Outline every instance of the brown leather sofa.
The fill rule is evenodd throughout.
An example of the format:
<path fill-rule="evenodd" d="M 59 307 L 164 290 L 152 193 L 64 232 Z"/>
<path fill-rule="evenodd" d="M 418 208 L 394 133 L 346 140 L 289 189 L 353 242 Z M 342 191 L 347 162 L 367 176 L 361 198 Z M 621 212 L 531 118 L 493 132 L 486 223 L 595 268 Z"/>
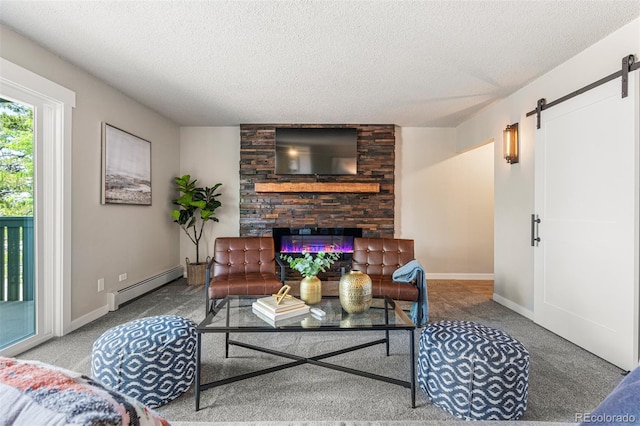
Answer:
<path fill-rule="evenodd" d="M 213 257 L 207 267 L 205 280 L 206 308 L 207 312 L 215 306 L 215 301 L 230 295 L 266 295 L 278 292 L 283 284 L 283 271 L 281 270 L 280 277 L 276 276 L 276 263 L 273 237 L 222 237 L 215 240 Z"/>
<path fill-rule="evenodd" d="M 354 251 L 352 261 L 352 270 L 359 270 L 369 275 L 372 281 L 374 297 L 387 296 L 395 300 L 422 302 L 426 296 L 421 294 L 417 283 L 411 284 L 393 281 L 392 275 L 396 270 L 414 259 L 414 240 L 408 239 L 380 238 L 354 238 Z"/>

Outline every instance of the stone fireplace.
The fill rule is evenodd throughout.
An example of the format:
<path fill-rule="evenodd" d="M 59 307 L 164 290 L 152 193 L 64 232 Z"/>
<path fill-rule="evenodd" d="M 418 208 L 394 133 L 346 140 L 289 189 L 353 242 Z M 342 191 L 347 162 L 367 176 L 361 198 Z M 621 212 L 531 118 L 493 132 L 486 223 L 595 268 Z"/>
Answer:
<path fill-rule="evenodd" d="M 364 237 L 394 237 L 394 201 L 395 125 L 309 125 L 255 124 L 241 126 L 240 177 L 240 236 L 273 236 L 273 228 L 302 229 L 341 228 L 358 228 Z M 357 131 L 357 174 L 329 176 L 315 175 L 276 175 L 275 170 L 275 129 L 284 127 L 355 127 Z M 323 279 L 340 279 L 340 268 L 351 263 L 345 259 L 337 264 Z M 288 271 L 287 278 L 300 279 L 299 274 Z"/>

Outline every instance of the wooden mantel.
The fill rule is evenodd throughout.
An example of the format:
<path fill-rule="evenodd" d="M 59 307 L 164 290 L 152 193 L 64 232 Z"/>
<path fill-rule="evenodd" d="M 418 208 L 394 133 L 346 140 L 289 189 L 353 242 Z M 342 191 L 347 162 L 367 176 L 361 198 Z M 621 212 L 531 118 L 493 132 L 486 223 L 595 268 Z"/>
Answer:
<path fill-rule="evenodd" d="M 374 183 L 338 182 L 317 182 L 311 183 L 301 182 L 256 182 L 254 190 L 258 193 L 293 193 L 324 192 L 328 193 L 332 192 L 347 193 L 376 193 L 380 192 L 380 183 Z"/>

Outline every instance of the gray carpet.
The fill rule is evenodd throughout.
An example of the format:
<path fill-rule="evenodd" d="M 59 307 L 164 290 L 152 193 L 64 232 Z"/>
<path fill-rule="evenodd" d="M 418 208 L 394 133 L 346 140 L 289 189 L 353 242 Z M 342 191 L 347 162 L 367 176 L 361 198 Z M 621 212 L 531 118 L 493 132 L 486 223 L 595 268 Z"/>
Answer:
<path fill-rule="evenodd" d="M 247 422 L 251 424 L 266 424 L 271 423 L 299 425 L 322 421 L 327 425 L 369 425 L 453 422 L 458 420 L 427 402 L 422 392 L 418 388 L 415 409 L 410 407 L 410 390 L 397 386 L 309 365 L 297 367 L 208 390 L 201 393 L 201 410 L 195 413 L 193 389 L 182 396 L 157 410 L 168 419 L 182 425 L 196 425 L 200 422 Z M 622 378 L 620 369 L 534 324 L 529 320 L 494 302 L 472 292 L 459 282 L 429 281 L 430 321 L 449 319 L 470 320 L 503 330 L 522 342 L 531 353 L 528 408 L 521 423 L 548 422 L 574 423 L 576 413 L 590 412 L 615 386 Z M 22 354 L 18 358 L 39 360 L 84 373 L 90 374 L 91 344 L 106 329 L 136 318 L 161 314 L 178 314 L 199 322 L 204 318 L 204 287 L 189 287 L 184 280 L 177 280 L 61 338 L 55 339 Z M 305 356 L 316 354 L 381 337 L 382 333 L 370 333 L 360 336 L 356 333 L 280 333 L 235 335 L 235 339 L 267 346 Z M 282 359 L 232 346 L 229 360 L 223 358 L 223 335 L 206 334 L 203 338 L 203 381 L 210 381 L 284 362 Z M 394 332 L 392 336 L 391 356 L 385 357 L 382 345 L 328 359 L 327 361 L 409 381 L 407 332 Z"/>

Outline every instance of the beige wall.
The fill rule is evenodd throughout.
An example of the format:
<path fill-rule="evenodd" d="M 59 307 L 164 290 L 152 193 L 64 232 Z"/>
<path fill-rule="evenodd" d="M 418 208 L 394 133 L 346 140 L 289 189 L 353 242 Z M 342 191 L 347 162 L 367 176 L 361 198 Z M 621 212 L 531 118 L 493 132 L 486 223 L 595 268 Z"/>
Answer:
<path fill-rule="evenodd" d="M 397 128 L 396 136 L 396 236 L 415 239 L 417 257 L 426 268 L 431 277 L 456 278 L 493 278 L 493 150 L 492 143 L 464 153 L 456 152 L 455 129 Z M 239 232 L 239 167 L 240 127 L 182 127 L 180 135 L 181 174 L 190 174 L 205 186 L 222 181 L 222 207 L 217 211 L 220 221 L 209 228 L 209 233 L 201 244 L 201 255 L 212 254 L 214 238 L 218 236 L 237 236 Z M 181 259 L 194 256 L 195 250 L 186 236 L 181 235 Z"/>
<path fill-rule="evenodd" d="M 205 225 L 205 233 L 200 243 L 200 261 L 213 253 L 213 242 L 217 236 L 233 237 L 239 235 L 240 214 L 239 209 L 239 197 L 240 127 L 233 127 L 181 127 L 180 132 L 180 175 L 190 174 L 192 178 L 197 179 L 200 186 L 212 186 L 217 183 L 223 183 L 219 190 L 222 195 L 217 199 L 223 204 L 216 212 L 219 222 Z M 180 241 L 180 261 L 185 264 L 185 257 L 189 257 L 191 262 L 195 261 L 195 246 L 181 230 Z"/>
<path fill-rule="evenodd" d="M 77 325 L 79 317 L 89 320 L 105 311 L 108 292 L 117 290 L 179 265 L 179 230 L 170 220 L 171 179 L 179 170 L 179 129 L 177 125 L 74 66 L 5 27 L 0 26 L 0 56 L 71 90 L 76 93 L 76 107 L 73 112 L 72 151 L 72 231 L 71 318 Z M 101 169 L 101 124 L 102 120 L 150 141 L 152 145 L 152 206 L 100 205 Z M 105 278 L 105 291 L 97 292 L 98 278 Z M 118 274 L 128 273 L 127 281 L 118 282 Z"/>
<path fill-rule="evenodd" d="M 492 138 L 502 141 L 501 133 L 507 124 L 519 122 L 520 144 L 520 162 L 509 166 L 502 158 L 502 148 L 500 142 L 494 145 L 495 175 L 495 270 L 494 299 L 529 317 L 533 317 L 533 249 L 530 245 L 530 215 L 535 212 L 534 199 L 534 155 L 536 116 L 526 117 L 526 113 L 534 109 L 538 99 L 545 98 L 550 102 L 602 78 L 620 69 L 622 58 L 629 54 L 640 55 L 640 20 L 637 19 L 600 41 L 502 101 L 486 109 L 456 128 L 457 146 L 462 149 Z"/>
<path fill-rule="evenodd" d="M 455 128 L 398 128 L 396 151 L 396 236 L 403 238 L 411 238 L 415 240 L 416 257 L 426 269 L 429 278 L 474 279 L 492 279 L 493 269 L 493 146 L 492 142 L 462 153 L 456 151 Z"/>

